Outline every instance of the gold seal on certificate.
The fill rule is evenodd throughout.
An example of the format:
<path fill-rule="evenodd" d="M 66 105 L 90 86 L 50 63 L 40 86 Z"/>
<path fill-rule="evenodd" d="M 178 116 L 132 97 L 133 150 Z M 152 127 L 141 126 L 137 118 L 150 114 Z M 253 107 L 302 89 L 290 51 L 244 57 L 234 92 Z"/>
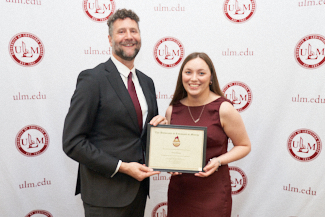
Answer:
<path fill-rule="evenodd" d="M 155 127 L 151 125 L 148 125 L 146 157 L 146 165 L 155 170 L 169 172 L 198 173 L 196 172 L 202 171 L 205 164 L 207 132 L 207 128 L 205 127 L 184 126 L 178 125 L 159 125 Z"/>
<path fill-rule="evenodd" d="M 178 147 L 180 144 L 179 138 L 180 137 L 176 136 L 173 142 L 173 145 L 176 147 Z"/>

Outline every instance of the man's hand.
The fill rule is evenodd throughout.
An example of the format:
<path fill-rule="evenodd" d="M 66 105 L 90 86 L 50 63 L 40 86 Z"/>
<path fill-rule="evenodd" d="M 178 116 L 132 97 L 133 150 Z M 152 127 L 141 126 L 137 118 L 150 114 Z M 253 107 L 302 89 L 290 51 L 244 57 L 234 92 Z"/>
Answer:
<path fill-rule="evenodd" d="M 160 115 L 156 115 L 158 116 L 153 117 L 151 121 L 148 123 L 154 126 L 158 126 L 156 125 L 161 124 L 165 125 L 169 123 L 168 122 L 166 118 Z"/>
<path fill-rule="evenodd" d="M 160 174 L 160 171 L 152 171 L 154 170 L 144 165 L 142 165 L 136 162 L 129 162 L 131 163 L 122 162 L 120 168 L 119 167 L 119 172 L 124 173 L 136 179 L 136 180 L 141 181 L 148 177 L 152 176 L 153 175 Z"/>

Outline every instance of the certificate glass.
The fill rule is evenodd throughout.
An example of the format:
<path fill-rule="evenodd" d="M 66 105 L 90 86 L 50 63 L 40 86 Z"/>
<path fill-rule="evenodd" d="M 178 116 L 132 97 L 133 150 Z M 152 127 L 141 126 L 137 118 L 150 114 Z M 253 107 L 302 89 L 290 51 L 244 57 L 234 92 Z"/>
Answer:
<path fill-rule="evenodd" d="M 151 168 L 158 171 L 171 172 L 196 173 L 203 170 L 205 163 L 206 149 L 207 131 L 206 127 L 183 126 L 179 125 L 158 125 L 156 127 L 148 124 L 146 157 L 146 165 Z"/>

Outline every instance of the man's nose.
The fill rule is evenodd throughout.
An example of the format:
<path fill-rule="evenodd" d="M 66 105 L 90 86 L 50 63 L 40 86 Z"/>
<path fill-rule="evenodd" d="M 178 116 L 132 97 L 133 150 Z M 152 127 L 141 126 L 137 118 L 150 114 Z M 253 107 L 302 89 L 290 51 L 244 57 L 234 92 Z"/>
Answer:
<path fill-rule="evenodd" d="M 131 31 L 127 30 L 129 31 L 126 31 L 126 38 L 128 39 L 132 38 Z"/>

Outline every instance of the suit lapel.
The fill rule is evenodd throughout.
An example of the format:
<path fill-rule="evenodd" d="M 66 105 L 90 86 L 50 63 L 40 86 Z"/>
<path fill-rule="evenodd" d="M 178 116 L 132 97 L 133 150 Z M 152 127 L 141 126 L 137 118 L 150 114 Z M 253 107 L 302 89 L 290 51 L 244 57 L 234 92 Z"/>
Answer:
<path fill-rule="evenodd" d="M 116 94 L 124 105 L 128 112 L 132 120 L 133 126 L 134 124 L 135 129 L 140 132 L 138 125 L 138 122 L 136 112 L 131 98 L 121 78 L 120 74 L 111 59 L 109 59 L 105 64 L 105 68 L 107 72 L 106 76 L 111 85 L 115 91 Z"/>
<path fill-rule="evenodd" d="M 148 107 L 148 111 L 145 123 L 143 128 L 142 135 L 144 134 L 144 133 L 147 129 L 147 124 L 150 120 L 148 119 L 154 115 L 152 113 L 153 109 L 153 104 L 151 99 L 150 98 L 150 93 L 151 91 L 149 87 L 148 86 L 147 82 L 145 82 L 145 77 L 137 70 L 136 69 L 136 73 L 141 87 L 145 97 Z"/>

